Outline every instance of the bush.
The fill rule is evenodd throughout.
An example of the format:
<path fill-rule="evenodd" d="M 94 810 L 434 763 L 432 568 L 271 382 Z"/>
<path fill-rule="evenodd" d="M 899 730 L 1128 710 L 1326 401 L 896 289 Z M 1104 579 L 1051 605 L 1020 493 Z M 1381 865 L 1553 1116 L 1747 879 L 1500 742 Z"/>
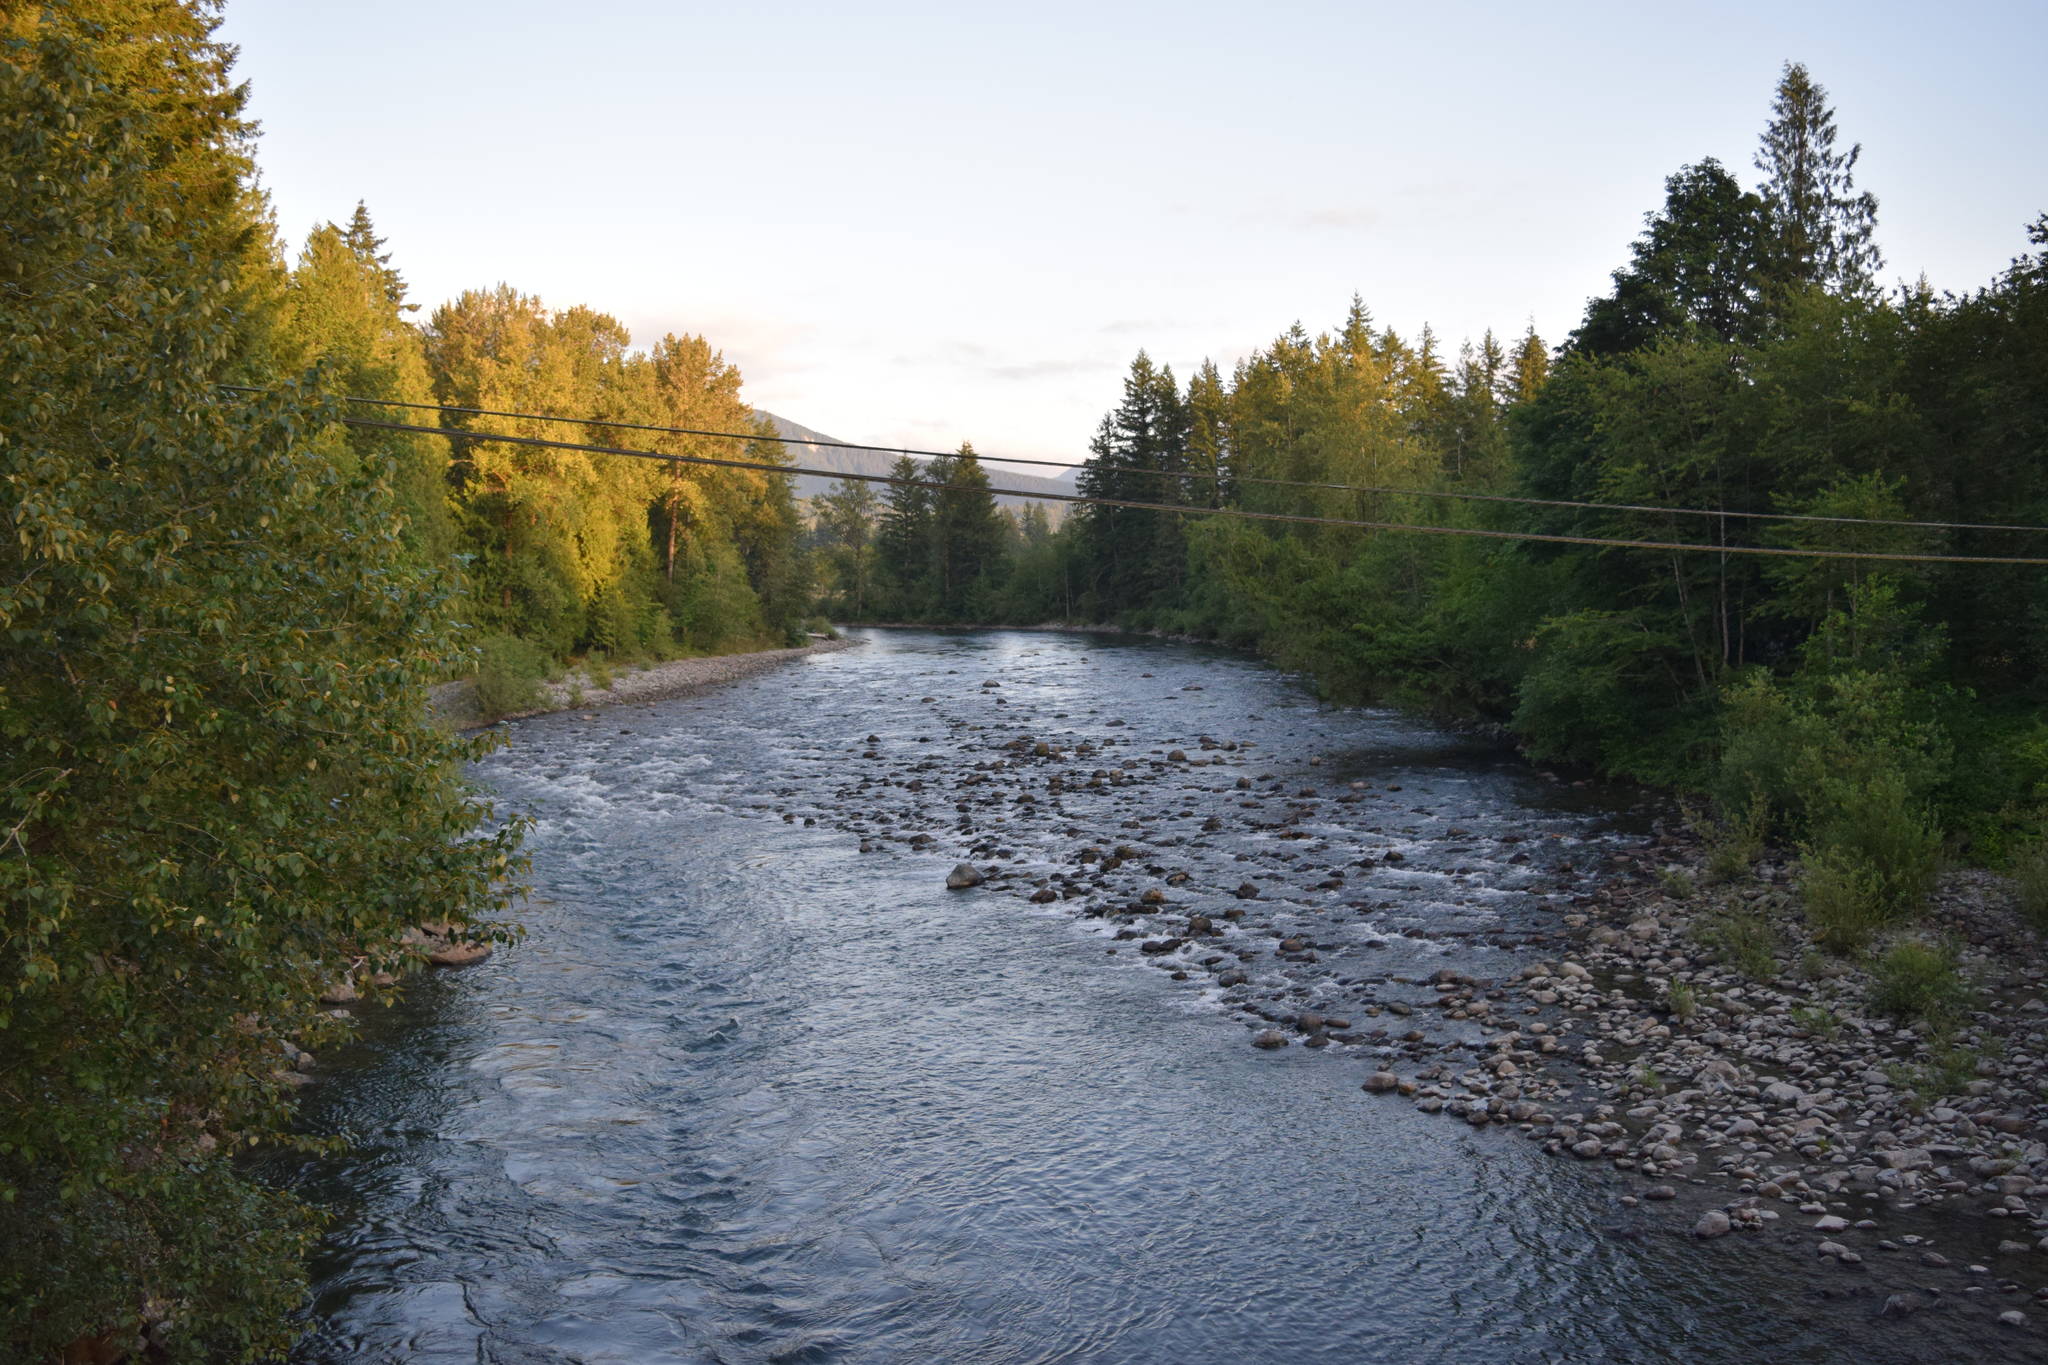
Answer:
<path fill-rule="evenodd" d="M 1707 852 L 1704 875 L 1708 884 L 1737 882 L 1748 876 L 1764 850 L 1770 823 L 1770 805 L 1761 792 L 1752 792 L 1747 801 L 1724 809 L 1712 818 L 1687 811 L 1688 819 L 1705 844 Z"/>
<path fill-rule="evenodd" d="M 1719 960 L 1734 967 L 1748 978 L 1758 981 L 1771 979 L 1779 974 L 1777 935 L 1770 924 L 1759 915 L 1730 913 L 1715 916 L 1702 922 L 1693 934 L 1701 943 L 1713 950 Z"/>
<path fill-rule="evenodd" d="M 512 636 L 496 634 L 485 637 L 480 644 L 475 688 L 479 707 L 486 718 L 495 718 L 536 707 L 541 701 L 541 684 L 548 674 L 551 662 L 547 654 L 531 642 Z"/>
<path fill-rule="evenodd" d="M 1873 983 L 1870 998 L 1872 1009 L 1899 1020 L 1942 1019 L 1952 1016 L 1969 997 L 1970 992 L 1960 976 L 1958 955 L 1953 945 L 1906 938 L 1893 945 L 1872 967 Z"/>
<path fill-rule="evenodd" d="M 2048 934 L 2048 836 L 2040 836 L 2025 845 L 2012 856 L 2011 869 L 2017 893 L 2019 912 L 2038 930 Z"/>
<path fill-rule="evenodd" d="M 1860 950 L 1874 934 L 1891 923 L 1894 916 L 1887 912 L 1883 876 L 1853 852 L 1840 849 L 1808 850 L 1801 884 L 1807 919 L 1817 941 L 1833 950 L 1846 953 Z"/>
<path fill-rule="evenodd" d="M 1902 918 L 1917 912 L 1931 890 L 1939 870 L 1941 839 L 1927 808 L 1911 799 L 1903 777 L 1895 772 L 1881 772 L 1837 794 L 1835 805 L 1818 817 L 1816 845 L 1847 856 L 1874 874 L 1876 907 L 1888 920 Z"/>

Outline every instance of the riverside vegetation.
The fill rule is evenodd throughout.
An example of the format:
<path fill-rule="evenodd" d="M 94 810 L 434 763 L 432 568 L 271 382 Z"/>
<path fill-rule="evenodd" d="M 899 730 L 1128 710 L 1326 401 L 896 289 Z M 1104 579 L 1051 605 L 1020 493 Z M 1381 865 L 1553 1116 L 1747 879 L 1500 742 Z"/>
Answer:
<path fill-rule="evenodd" d="M 668 336 L 638 353 L 617 321 L 584 307 L 555 312 L 507 287 L 463 294 L 420 325 L 366 211 L 316 230 L 287 265 L 254 178 L 253 129 L 209 0 L 72 0 L 0 8 L 0 179 L 10 204 L 0 246 L 0 638 L 0 1356 L 111 1361 L 145 1343 L 157 1358 L 215 1361 L 270 1356 L 291 1342 L 316 1215 L 290 1193 L 247 1178 L 241 1159 L 254 1147 L 288 1141 L 289 1095 L 311 1053 L 349 1026 L 319 1001 L 381 996 L 430 956 L 461 962 L 496 935 L 519 872 L 519 822 L 498 818 L 458 776 L 481 748 L 427 723 L 428 686 L 474 670 L 507 708 L 561 658 L 693 655 L 787 642 L 808 600 L 787 480 L 769 473 L 681 471 L 539 453 L 344 426 L 350 396 L 756 430 L 734 370 L 700 337 Z M 451 418 L 468 431 L 527 429 L 480 416 Z"/>
<path fill-rule="evenodd" d="M 1804 941 L 1855 972 L 1875 972 L 1874 1004 L 1917 1017 L 1938 1052 L 1965 1018 L 1970 989 L 1927 906 L 1944 865 L 1964 862 L 2011 872 L 2009 895 L 2036 930 L 2048 930 L 2048 576 L 2036 565 L 1774 558 L 1303 526 L 1087 505 L 1058 527 L 981 515 L 986 478 L 966 448 L 925 471 L 944 488 L 840 489 L 820 510 L 822 583 L 837 614 L 878 620 L 1098 622 L 1224 641 L 1304 672 L 1334 701 L 1400 703 L 1507 734 L 1530 755 L 1686 792 L 1712 853 L 1704 873 L 1726 883 L 1781 848 Z M 1429 328 L 1413 341 L 1377 326 L 1357 299 L 1338 330 L 1312 337 L 1297 325 L 1224 375 L 1205 362 L 1184 385 L 1141 351 L 1079 474 L 1082 493 L 1154 503 L 1498 531 L 1799 549 L 2042 558 L 2047 545 L 2048 454 L 2048 215 L 2026 229 L 2034 251 L 1968 297 L 1879 287 L 1875 199 L 1853 184 L 1859 147 L 1842 148 L 1825 92 L 1799 64 L 1786 66 L 1759 145 L 1755 189 L 1712 158 L 1678 169 L 1606 293 L 1554 355 L 1531 331 L 1510 349 L 1489 334 L 1448 362 Z M 1705 927 L 1755 977 L 1776 957 L 1758 921 L 1740 916 Z M 1693 517 L 1614 504 L 1701 509 Z"/>
<path fill-rule="evenodd" d="M 466 441 L 347 426 L 352 397 L 754 433 L 746 459 L 780 460 L 733 367 L 702 337 L 669 335 L 640 351 L 615 319 L 589 308 L 552 309 L 508 286 L 467 292 L 420 322 L 367 211 L 315 230 L 287 264 L 254 179 L 253 136 L 209 0 L 76 0 L 0 10 L 0 174 L 12 206 L 0 246 L 0 488 L 11 530 L 0 554 L 0 1330 L 9 1353 L 112 1358 L 144 1338 L 164 1358 L 254 1358 L 288 1342 L 313 1212 L 236 1165 L 251 1147 L 287 1140 L 293 1069 L 346 1026 L 317 997 L 382 991 L 446 940 L 491 937 L 518 875 L 518 833 L 460 782 L 475 747 L 425 723 L 427 687 L 472 672 L 489 706 L 517 711 L 571 658 L 594 683 L 622 662 L 795 643 L 814 609 L 867 618 L 1108 622 L 1211 636 L 1310 671 L 1335 699 L 1390 699 L 1504 726 L 1533 754 L 1702 792 L 1713 867 L 1771 866 L 1800 892 L 1796 925 L 1742 910 L 1696 927 L 1761 978 L 1796 928 L 1879 1013 L 1914 1021 L 1910 1092 L 1932 1103 L 1964 1089 L 1986 1015 L 1985 953 L 1926 910 L 1945 852 L 2008 868 L 2035 924 L 2048 918 L 2044 586 L 2037 568 L 1749 559 L 1290 528 L 1100 507 L 1067 519 L 998 513 L 972 449 L 919 470 L 939 488 L 838 489 L 803 516 L 778 473 L 652 465 L 490 443 L 489 433 L 606 441 L 606 430 L 454 411 L 424 418 Z M 1856 192 L 1820 88 L 1788 67 L 1752 192 L 1712 160 L 1680 170 L 1608 294 L 1555 356 L 1530 332 L 1510 352 L 1489 336 L 1447 365 L 1429 331 L 1407 342 L 1355 305 L 1334 335 L 1291 330 L 1225 376 L 1205 364 L 1185 386 L 1141 354 L 1094 444 L 1082 491 L 1122 499 L 1508 530 L 1733 540 L 1747 523 L 1469 502 L 1273 486 L 1271 479 L 1864 518 L 2038 524 L 2048 517 L 2048 218 L 2008 273 L 1968 298 L 1877 289 L 1873 200 Z M 1799 521 L 1758 533 L 1781 546 L 2034 555 L 2037 542 L 2007 531 Z M 1673 1013 L 1713 1019 L 1718 982 L 1671 977 Z M 733 454 L 732 441 L 659 434 L 635 442 L 667 454 Z"/>

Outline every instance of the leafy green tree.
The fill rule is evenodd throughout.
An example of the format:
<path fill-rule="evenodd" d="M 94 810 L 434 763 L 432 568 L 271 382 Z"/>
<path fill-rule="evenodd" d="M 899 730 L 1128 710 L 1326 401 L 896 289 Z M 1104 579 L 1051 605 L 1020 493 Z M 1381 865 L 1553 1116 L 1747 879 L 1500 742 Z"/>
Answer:
<path fill-rule="evenodd" d="M 1584 320 L 1566 344 L 1576 353 L 1597 357 L 1637 350 L 1675 332 L 1691 328 L 1724 342 L 1748 341 L 1760 334 L 1763 285 L 1770 260 L 1770 218 L 1764 200 L 1744 190 L 1714 158 L 1681 169 L 1666 180 L 1666 199 L 1662 210 L 1646 216 L 1646 230 L 1633 246 L 1631 263 L 1613 273 L 1614 292 L 1589 303 Z"/>
<path fill-rule="evenodd" d="M 455 652 L 443 598 L 401 543 L 390 452 L 373 446 L 341 460 L 327 375 L 275 371 L 283 280 L 250 183 L 249 126 L 212 6 L 107 0 L 0 14 L 0 182 L 10 186 L 7 230 L 0 239 L 0 447 L 0 635 L 0 1228 L 0 1355 L 27 1361 L 129 1350 L 146 1312 L 166 1323 L 154 1350 L 171 1359 L 214 1361 L 274 1356 L 292 1337 L 313 1217 L 295 1197 L 250 1181 L 235 1158 L 282 1137 L 288 1117 L 283 1049 L 333 1035 L 316 995 L 355 964 L 402 966 L 398 937 L 423 911 L 461 923 L 495 908 L 517 830 L 486 834 L 451 773 L 475 749 L 427 723 L 424 692 Z M 223 398 L 216 386 L 234 381 L 274 391 L 254 400 Z"/>
<path fill-rule="evenodd" d="M 365 207 L 359 203 L 348 231 L 328 223 L 310 233 L 283 296 L 279 336 L 290 352 L 281 358 L 298 365 L 324 358 L 336 389 L 348 396 L 413 403 L 433 401 L 420 336 L 401 316 L 407 308 L 402 281 L 385 263 Z M 443 443 L 433 438 L 353 427 L 342 435 L 350 460 L 390 460 L 397 472 L 396 492 L 408 544 L 426 563 L 449 568 L 454 548 L 454 528 L 447 500 L 447 453 Z M 412 424 L 417 415 L 398 409 L 364 409 L 365 414 Z"/>

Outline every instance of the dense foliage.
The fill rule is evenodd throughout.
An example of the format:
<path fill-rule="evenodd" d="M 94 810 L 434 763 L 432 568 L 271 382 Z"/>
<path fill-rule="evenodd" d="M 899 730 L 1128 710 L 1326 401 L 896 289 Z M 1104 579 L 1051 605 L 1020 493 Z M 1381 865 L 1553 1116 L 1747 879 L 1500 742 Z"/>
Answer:
<path fill-rule="evenodd" d="M 370 330 L 324 366 L 300 369 L 303 338 L 349 301 L 309 277 L 287 283 L 249 183 L 248 132 L 209 8 L 146 0 L 102 0 L 42 12 L 10 7 L 0 32 L 0 176 L 9 204 L 0 262 L 0 729 L 0 1356 L 36 1359 L 105 1332 L 108 1350 L 146 1326 L 175 1359 L 222 1360 L 277 1348 L 302 1291 L 298 1257 L 311 1223 L 296 1200 L 243 1178 L 237 1155 L 280 1132 L 290 1051 L 324 1037 L 319 990 L 350 970 L 400 969 L 397 936 L 425 915 L 460 923 L 496 909 L 515 844 L 451 779 L 468 745 L 426 724 L 423 690 L 455 657 L 442 575 L 422 566 L 439 530 L 402 512 L 427 497 L 416 453 L 342 434 L 331 390 L 374 370 L 416 383 Z M 255 384 L 272 392 L 251 402 L 221 401 L 217 383 Z M 338 245 L 324 236 L 309 247 L 309 273 L 326 268 Z"/>
<path fill-rule="evenodd" d="M 1628 540 L 1977 556 L 2048 557 L 2048 535 L 1883 521 L 2048 524 L 2048 217 L 2029 230 L 2036 251 L 1968 298 L 1876 289 L 1875 199 L 1852 182 L 1859 148 L 1841 150 L 1825 93 L 1799 65 L 1787 66 L 1760 144 L 1753 191 L 1711 158 L 1678 170 L 1607 292 L 1554 357 L 1532 333 L 1506 348 L 1490 334 L 1448 363 L 1427 329 L 1413 342 L 1377 326 L 1359 301 L 1332 333 L 1291 329 L 1223 375 L 1206 364 L 1184 387 L 1141 352 L 1080 473 L 1081 491 L 1105 498 L 1327 518 Z M 1730 823 L 1765 822 L 1809 849 L 1810 881 L 1874 922 L 1905 913 L 1925 887 L 1941 836 L 1991 861 L 2037 826 L 2048 787 L 2048 578 L 2038 566 L 1851 561 L 1534 543 L 1212 517 L 1085 506 L 1044 547 L 1015 551 L 982 597 L 993 620 L 1102 619 L 1217 637 L 1304 670 L 1336 699 L 1387 699 L 1505 726 L 1533 756 L 1712 792 Z M 1702 509 L 1706 516 L 1487 501 L 1496 496 Z M 907 525 L 908 500 L 882 522 L 877 558 L 889 572 L 892 528 Z M 1748 519 L 1742 513 L 1795 513 L 1835 521 Z"/>
<path fill-rule="evenodd" d="M 342 1028 L 316 1001 L 339 978 L 371 987 L 414 966 L 401 936 L 422 920 L 493 934 L 516 862 L 516 826 L 496 825 L 455 776 L 473 746 L 427 723 L 427 686 L 474 671 L 485 706 L 511 710 L 567 656 L 653 657 L 787 642 L 813 595 L 786 477 L 489 443 L 489 432 L 780 462 L 776 444 L 366 404 L 444 404 L 743 434 L 768 430 L 739 397 L 740 376 L 703 337 L 670 335 L 639 352 L 616 320 L 584 307 L 553 311 L 507 287 L 463 294 L 421 324 L 366 209 L 313 231 L 288 269 L 253 181 L 252 136 L 212 2 L 76 0 L 4 9 L 0 165 L 10 209 L 0 244 L 0 507 L 8 527 L 0 557 L 0 1356 L 117 1348 L 143 1330 L 169 1355 L 207 1361 L 270 1352 L 285 1343 L 311 1211 L 236 1168 L 248 1148 L 283 1138 L 293 1057 Z M 976 581 L 972 516 L 960 522 L 940 580 Z M 460 440 L 345 424 L 361 418 L 461 429 Z"/>

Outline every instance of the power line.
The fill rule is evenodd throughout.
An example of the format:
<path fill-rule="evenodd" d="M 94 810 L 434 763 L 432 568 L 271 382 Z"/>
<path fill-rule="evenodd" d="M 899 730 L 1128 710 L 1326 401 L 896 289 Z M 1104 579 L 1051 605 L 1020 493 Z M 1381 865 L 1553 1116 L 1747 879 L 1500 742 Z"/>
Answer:
<path fill-rule="evenodd" d="M 2048 566 L 2048 558 L 2000 557 L 1802 549 L 1758 546 L 1733 546 L 1578 536 L 1361 520 L 1227 508 L 1210 508 L 1062 493 L 1034 493 L 990 487 L 990 494 L 1180 514 L 1514 541 L 1716 554 L 1864 561 Z M 938 480 L 834 471 L 708 456 L 688 456 L 586 443 L 344 417 L 341 422 L 357 427 L 440 437 L 454 441 L 487 442 L 630 457 L 668 463 L 740 469 L 779 475 L 809 475 L 945 491 L 950 485 Z"/>
<path fill-rule="evenodd" d="M 1747 520 L 1785 521 L 1940 530 L 1964 530 L 2048 533 L 2048 526 L 1949 522 L 1695 508 L 1543 498 L 1461 491 L 1398 488 L 1155 469 L 1097 463 L 1094 468 L 1153 477 L 1233 482 L 1262 486 L 1519 505 Z M 758 433 L 744 433 L 414 402 L 347 396 L 343 400 L 356 404 L 743 441 L 762 440 L 824 448 L 896 454 L 927 459 L 954 459 L 959 453 Z M 1066 470 L 1080 468 L 1063 462 L 1019 457 L 986 456 L 976 453 L 978 461 L 1051 467 Z M 220 389 L 255 394 L 267 391 L 249 386 L 219 385 Z M 1049 499 L 1057 495 L 1018 491 L 1010 496 Z M 819 471 L 821 478 L 849 477 L 836 471 Z"/>

